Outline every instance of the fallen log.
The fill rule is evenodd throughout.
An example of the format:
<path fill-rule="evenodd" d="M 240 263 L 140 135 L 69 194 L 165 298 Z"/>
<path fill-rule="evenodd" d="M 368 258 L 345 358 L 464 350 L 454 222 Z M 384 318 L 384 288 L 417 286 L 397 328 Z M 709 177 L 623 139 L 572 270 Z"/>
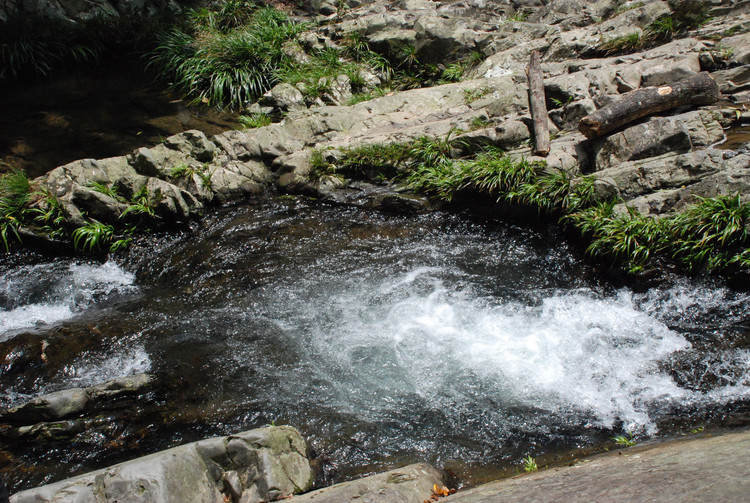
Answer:
<path fill-rule="evenodd" d="M 533 49 L 527 73 L 529 84 L 529 101 L 534 133 L 534 142 L 535 146 L 533 152 L 536 155 L 547 155 L 550 150 L 550 138 L 548 124 L 548 116 L 546 106 L 542 72 L 540 62 L 540 56 L 539 51 Z"/>
<path fill-rule="evenodd" d="M 705 105 L 714 103 L 719 99 L 721 94 L 718 85 L 707 72 L 701 72 L 689 78 L 670 85 L 638 89 L 624 94 L 619 100 L 596 111 L 582 118 L 579 123 L 579 129 L 587 138 L 592 139 L 605 134 L 635 120 L 649 115 L 685 105 Z"/>

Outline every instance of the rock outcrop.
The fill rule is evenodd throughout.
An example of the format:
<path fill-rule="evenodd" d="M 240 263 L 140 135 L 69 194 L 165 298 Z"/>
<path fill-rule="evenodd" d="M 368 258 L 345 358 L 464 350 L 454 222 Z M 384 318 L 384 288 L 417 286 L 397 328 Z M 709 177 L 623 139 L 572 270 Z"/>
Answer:
<path fill-rule="evenodd" d="M 707 14 L 718 14 L 680 38 L 622 55 L 609 55 L 604 42 L 630 32 L 649 33 L 657 19 L 680 15 L 681 5 L 664 1 L 628 2 L 615 11 L 611 2 L 578 1 L 465 3 L 420 0 L 405 2 L 371 2 L 331 15 L 327 22 L 301 38 L 302 45 L 334 46 L 346 34 L 357 33 L 386 55 L 399 44 L 413 44 L 418 58 L 434 59 L 444 65 L 476 50 L 489 57 L 468 69 L 462 82 L 394 93 L 350 106 L 306 103 L 298 88 L 278 85 L 256 106 L 284 120 L 255 130 L 232 131 L 210 138 L 194 130 L 168 138 L 156 147 L 138 149 L 129 156 L 99 160 L 84 159 L 53 170 L 38 183 L 60 199 L 68 228 L 81 227 L 89 217 L 112 225 L 133 214 L 166 227 L 198 217 L 209 206 L 248 198 L 273 190 L 308 194 L 342 203 L 387 208 L 396 199 L 404 203 L 402 190 L 379 183 L 311 176 L 312 152 L 320 152 L 326 162 L 335 164 L 342 148 L 407 141 L 420 137 L 459 137 L 469 149 L 491 144 L 531 159 L 529 148 L 519 148 L 530 139 L 525 70 L 531 49 L 542 50 L 546 93 L 554 138 L 550 155 L 543 159 L 550 169 L 562 169 L 574 176 L 592 174 L 610 189 L 601 191 L 602 196 L 617 195 L 646 213 L 663 214 L 680 208 L 694 195 L 707 196 L 724 190 L 748 192 L 746 171 L 750 158 L 746 149 L 722 150 L 725 130 L 743 122 L 742 107 L 749 99 L 750 11 L 729 1 L 699 2 Z M 600 139 L 589 142 L 575 131 L 579 119 L 631 90 L 677 81 L 701 71 L 711 71 L 726 100 L 717 105 L 664 113 L 637 121 Z M 137 196 L 153 209 L 150 216 L 131 210 Z M 343 80 L 336 87 L 338 94 L 350 92 Z M 424 209 L 407 201 L 406 208 Z"/>
<path fill-rule="evenodd" d="M 229 436 L 212 438 L 181 446 L 48 485 L 18 493 L 11 497 L 12 503 L 74 503 L 109 503 L 133 501 L 156 503 L 214 502 L 239 501 L 246 503 L 256 503 L 286 499 L 296 493 L 307 491 L 312 487 L 313 473 L 308 460 L 306 442 L 295 429 L 287 426 L 256 429 Z"/>

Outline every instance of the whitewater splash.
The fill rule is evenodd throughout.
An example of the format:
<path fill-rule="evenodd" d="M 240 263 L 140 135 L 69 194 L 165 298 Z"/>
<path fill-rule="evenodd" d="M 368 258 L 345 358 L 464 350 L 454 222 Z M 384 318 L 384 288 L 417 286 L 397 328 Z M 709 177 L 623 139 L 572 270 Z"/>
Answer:
<path fill-rule="evenodd" d="M 54 323 L 69 319 L 100 301 L 114 294 L 132 293 L 136 291 L 134 274 L 125 271 L 111 260 L 103 264 L 69 263 L 58 261 L 50 263 L 19 267 L 0 276 L 0 342 L 11 338 L 16 331 Z"/>
<path fill-rule="evenodd" d="M 612 428 L 652 434 L 657 430 L 653 412 L 712 398 L 746 395 L 750 387 L 747 371 L 722 387 L 705 394 L 679 386 L 669 370 L 676 360 L 693 350 L 690 342 L 658 317 L 675 313 L 677 306 L 660 304 L 626 290 L 603 296 L 588 289 L 541 293 L 537 302 L 529 303 L 483 295 L 452 273 L 440 268 L 420 267 L 372 284 L 350 279 L 345 287 L 329 292 L 327 297 L 306 302 L 316 310 L 304 310 L 296 320 L 288 320 L 287 329 L 298 331 L 307 324 L 306 347 L 317 357 L 316 370 L 323 374 L 337 407 L 370 420 L 381 416 L 395 398 L 412 395 L 427 403 L 444 404 L 458 410 L 470 410 L 477 399 L 493 401 L 498 410 L 489 411 L 490 421 L 501 429 L 509 410 L 527 410 L 532 417 L 526 426 L 532 430 L 552 419 L 579 427 Z M 687 302 L 688 292 L 672 292 L 673 302 Z M 739 351 L 733 358 L 747 358 L 747 351 Z M 701 302 L 693 295 L 692 302 Z"/>

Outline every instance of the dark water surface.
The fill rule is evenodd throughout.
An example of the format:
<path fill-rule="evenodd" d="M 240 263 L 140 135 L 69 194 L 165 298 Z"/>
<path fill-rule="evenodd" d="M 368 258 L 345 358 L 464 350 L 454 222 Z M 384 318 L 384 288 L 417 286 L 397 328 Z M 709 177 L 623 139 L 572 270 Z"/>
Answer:
<path fill-rule="evenodd" d="M 125 403 L 71 442 L 4 443 L 0 455 L 3 476 L 18 490 L 189 441 L 275 423 L 295 425 L 310 441 L 321 460 L 328 483 L 422 459 L 453 470 L 464 483 L 480 481 L 489 471 L 517 468 L 522 457 L 532 454 L 542 465 L 559 455 L 611 445 L 611 436 L 631 432 L 640 437 L 685 433 L 701 425 L 721 425 L 747 410 L 750 396 L 750 297 L 715 284 L 678 278 L 641 293 L 608 283 L 578 259 L 560 236 L 441 213 L 409 217 L 319 206 L 295 198 L 220 210 L 192 232 L 154 242 L 115 263 L 36 259 L 0 267 L 0 406 L 9 406 L 53 390 L 88 385 L 130 373 L 149 372 L 158 375 L 160 387 L 135 403 Z"/>
<path fill-rule="evenodd" d="M 198 129 L 211 136 L 238 126 L 235 115 L 206 108 L 188 108 L 178 94 L 165 91 L 163 83 L 155 83 L 152 76 L 144 72 L 142 62 L 126 60 L 102 62 L 53 79 L 22 85 L 0 85 L 0 173 L 4 165 L 24 169 L 29 176 L 36 177 L 57 167 L 81 158 L 103 158 L 124 155 L 139 147 L 154 145 L 169 136 L 190 129 Z"/>

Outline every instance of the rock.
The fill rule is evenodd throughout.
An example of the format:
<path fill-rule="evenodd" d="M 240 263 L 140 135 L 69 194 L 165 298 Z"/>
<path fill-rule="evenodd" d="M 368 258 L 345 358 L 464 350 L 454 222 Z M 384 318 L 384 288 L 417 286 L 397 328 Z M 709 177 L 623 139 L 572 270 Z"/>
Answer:
<path fill-rule="evenodd" d="M 349 503 L 355 501 L 374 503 L 422 503 L 432 497 L 434 484 L 441 486 L 445 484 L 446 478 L 444 473 L 426 464 L 421 463 L 407 466 L 402 468 L 352 481 L 339 484 L 294 497 L 288 501 L 292 503 L 316 502 L 337 503 Z"/>
<path fill-rule="evenodd" d="M 706 147 L 724 139 L 723 130 L 715 115 L 707 111 L 693 111 L 691 112 L 665 117 L 652 117 L 639 124 L 632 126 L 594 142 L 592 152 L 595 162 L 594 170 L 599 171 L 616 166 L 623 162 L 658 156 L 669 152 L 684 153 L 699 147 Z"/>
<path fill-rule="evenodd" d="M 258 103 L 262 106 L 272 107 L 274 110 L 273 115 L 277 118 L 281 118 L 282 113 L 298 107 L 304 107 L 304 96 L 299 90 L 290 84 L 286 83 L 282 83 L 275 86 L 261 97 Z"/>
<path fill-rule="evenodd" d="M 177 447 L 55 483 L 18 493 L 11 497 L 12 503 L 39 503 L 53 501 L 57 503 L 108 503 L 138 501 L 144 503 L 220 502 L 229 500 L 256 503 L 287 498 L 293 494 L 309 490 L 312 485 L 313 474 L 307 458 L 306 443 L 294 428 L 282 426 L 257 429 L 230 436 L 213 438 Z"/>
<path fill-rule="evenodd" d="M 89 405 L 90 398 L 86 390 L 74 388 L 51 393 L 38 397 L 31 401 L 7 410 L 0 417 L 2 421 L 14 424 L 31 424 L 42 421 L 57 420 L 81 414 Z"/>
<path fill-rule="evenodd" d="M 632 207 L 646 215 L 660 215 L 676 211 L 680 211 L 686 207 L 697 202 L 696 197 L 714 197 L 720 195 L 727 195 L 740 194 L 743 202 L 750 202 L 750 155 L 740 154 L 727 163 L 722 170 L 704 177 L 692 184 L 645 194 L 627 201 L 616 207 L 616 211 L 625 211 L 626 206 Z"/>
<path fill-rule="evenodd" d="M 732 52 L 730 57 L 732 61 L 741 64 L 750 64 L 750 33 L 744 33 L 742 34 L 723 38 L 721 41 L 722 46 Z"/>
<path fill-rule="evenodd" d="M 691 54 L 676 55 L 670 58 L 662 60 L 649 60 L 640 65 L 641 71 L 641 87 L 657 86 L 677 82 L 687 78 L 700 72 L 701 68 L 698 54 L 695 53 Z"/>
<path fill-rule="evenodd" d="M 336 105 L 346 105 L 352 99 L 352 92 L 351 81 L 347 75 L 342 74 L 332 80 L 328 79 L 323 79 L 328 90 L 323 96 L 324 103 Z"/>
<path fill-rule="evenodd" d="M 688 438 L 664 443 L 639 446 L 588 458 L 573 465 L 554 468 L 501 480 L 456 493 L 440 500 L 445 503 L 484 503 L 504 501 L 562 501 L 574 503 L 595 501 L 708 502 L 743 501 L 750 490 L 750 458 L 750 433 L 745 431 L 700 438 Z M 711 461 L 718 459 L 734 459 L 733 469 L 729 471 Z"/>
<path fill-rule="evenodd" d="M 610 180 L 616 186 L 620 194 L 627 201 L 634 198 L 666 189 L 676 189 L 685 186 L 692 186 L 691 190 L 695 188 L 694 184 L 712 175 L 725 171 L 732 171 L 736 169 L 745 169 L 750 159 L 750 155 L 745 154 L 728 159 L 724 158 L 723 151 L 716 149 L 705 149 L 679 154 L 671 153 L 641 160 L 625 162 L 611 168 L 597 172 L 595 176 Z"/>
<path fill-rule="evenodd" d="M 139 374 L 131 376 L 116 378 L 97 385 L 86 388 L 76 388 L 58 391 L 40 396 L 28 402 L 9 409 L 0 414 L 0 421 L 18 425 L 19 424 L 28 425 L 45 421 L 57 420 L 80 415 L 97 407 L 101 407 L 104 400 L 118 396 L 143 393 L 153 385 L 154 377 L 148 374 Z"/>
<path fill-rule="evenodd" d="M 186 157 L 190 157 L 201 163 L 207 163 L 212 161 L 217 151 L 217 147 L 213 142 L 209 141 L 203 132 L 195 130 L 189 130 L 166 138 L 163 143 L 166 147 L 183 153 Z"/>

